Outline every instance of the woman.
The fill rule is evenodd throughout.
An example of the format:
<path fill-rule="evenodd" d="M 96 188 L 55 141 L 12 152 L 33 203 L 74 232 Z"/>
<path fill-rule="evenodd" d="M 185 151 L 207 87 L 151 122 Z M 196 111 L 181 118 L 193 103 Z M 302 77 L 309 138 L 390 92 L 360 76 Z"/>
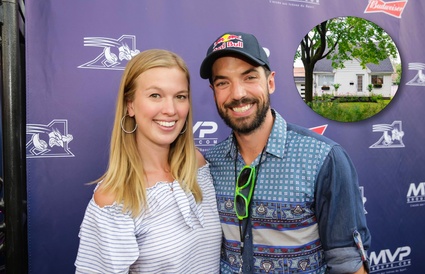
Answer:
<path fill-rule="evenodd" d="M 180 57 L 170 51 L 153 49 L 142 52 L 136 56 L 128 63 L 122 78 L 118 96 L 110 149 L 109 166 L 105 173 L 99 180 L 93 196 L 88 205 L 79 233 L 80 244 L 76 261 L 76 273 L 218 273 L 221 239 L 221 230 L 216 205 L 215 195 L 209 168 L 202 155 L 194 146 L 192 128 L 192 115 L 190 91 L 190 78 L 187 66 Z"/>

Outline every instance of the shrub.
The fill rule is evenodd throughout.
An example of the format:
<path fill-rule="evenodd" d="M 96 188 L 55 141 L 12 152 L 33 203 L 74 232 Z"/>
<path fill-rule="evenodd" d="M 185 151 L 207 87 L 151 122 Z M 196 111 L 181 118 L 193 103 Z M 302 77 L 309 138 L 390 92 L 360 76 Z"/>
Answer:
<path fill-rule="evenodd" d="M 330 100 L 324 100 L 318 97 L 313 102 L 309 103 L 310 108 L 311 108 L 318 114 L 326 118 L 337 121 L 344 122 L 351 122 L 360 121 L 368 118 L 380 112 L 391 101 L 378 100 L 378 103 L 368 102 L 355 102 L 349 101 L 343 102 L 339 101 L 341 98 L 332 101 Z M 353 99 L 353 97 L 343 97 L 346 98 Z M 361 98 L 370 98 L 368 97 L 358 97 Z M 380 95 L 375 96 L 379 97 Z"/>

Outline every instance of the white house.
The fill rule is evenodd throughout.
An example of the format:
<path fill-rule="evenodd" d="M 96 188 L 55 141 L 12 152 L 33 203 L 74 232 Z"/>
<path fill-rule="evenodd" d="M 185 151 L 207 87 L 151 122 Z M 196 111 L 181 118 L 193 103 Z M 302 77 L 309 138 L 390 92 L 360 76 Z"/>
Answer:
<path fill-rule="evenodd" d="M 368 88 L 369 83 L 373 85 L 372 93 L 381 95 L 386 98 L 393 98 L 397 88 L 393 86 L 392 77 L 395 71 L 389 57 L 378 64 L 367 64 L 365 70 L 361 67 L 360 63 L 357 59 L 349 60 L 344 63 L 345 68 L 341 69 L 334 69 L 332 66 L 332 61 L 327 59 L 323 59 L 316 63 L 313 74 L 313 95 L 330 94 L 336 96 L 370 96 Z M 304 73 L 298 68 L 294 68 L 294 79 L 300 95 L 304 98 L 304 76 L 300 75 Z M 340 86 L 337 91 L 332 85 L 339 82 Z"/>

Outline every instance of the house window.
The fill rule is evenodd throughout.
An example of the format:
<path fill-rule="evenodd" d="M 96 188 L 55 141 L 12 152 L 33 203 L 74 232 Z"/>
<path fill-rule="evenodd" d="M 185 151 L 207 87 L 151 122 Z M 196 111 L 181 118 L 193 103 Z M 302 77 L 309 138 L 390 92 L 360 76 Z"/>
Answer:
<path fill-rule="evenodd" d="M 325 86 L 326 87 L 330 87 L 334 82 L 334 75 L 332 74 L 322 74 L 324 75 L 319 75 L 318 80 L 318 86 L 321 87 Z"/>
<path fill-rule="evenodd" d="M 374 87 L 374 88 L 378 88 L 382 87 L 382 86 L 384 82 L 384 80 L 383 76 L 379 75 L 372 75 L 371 77 L 371 81 Z"/>
<path fill-rule="evenodd" d="M 363 90 L 363 75 L 357 75 L 357 92 L 362 92 Z"/>

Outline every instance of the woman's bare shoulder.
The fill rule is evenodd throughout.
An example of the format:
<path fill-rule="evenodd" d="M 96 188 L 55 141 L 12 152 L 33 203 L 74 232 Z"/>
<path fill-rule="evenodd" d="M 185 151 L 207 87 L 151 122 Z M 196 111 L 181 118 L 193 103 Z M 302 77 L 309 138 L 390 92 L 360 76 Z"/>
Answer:
<path fill-rule="evenodd" d="M 115 202 L 115 194 L 105 191 L 102 184 L 100 184 L 98 188 L 95 190 L 94 195 L 94 200 L 96 204 L 100 207 L 111 205 Z"/>
<path fill-rule="evenodd" d="M 206 161 L 202 153 L 197 149 L 196 152 L 198 167 L 199 168 L 204 167 L 202 166 L 206 165 Z"/>

